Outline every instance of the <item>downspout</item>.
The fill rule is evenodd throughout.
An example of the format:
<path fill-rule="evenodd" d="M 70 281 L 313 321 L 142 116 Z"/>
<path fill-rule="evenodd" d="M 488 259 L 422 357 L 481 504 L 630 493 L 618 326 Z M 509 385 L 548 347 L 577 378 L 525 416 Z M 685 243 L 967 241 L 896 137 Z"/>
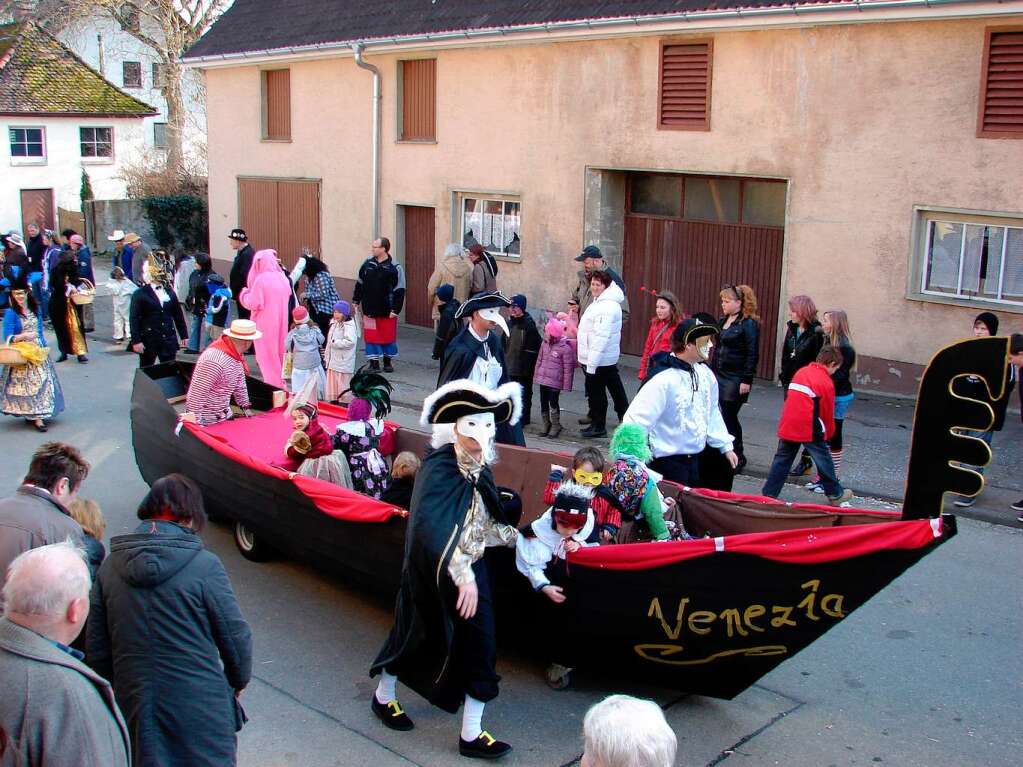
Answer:
<path fill-rule="evenodd" d="M 379 68 L 372 64 L 365 62 L 362 55 L 364 47 L 363 43 L 357 43 L 352 46 L 355 64 L 373 74 L 372 143 L 372 224 L 373 240 L 380 236 L 380 169 L 381 137 L 380 127 L 381 107 L 381 77 Z"/>

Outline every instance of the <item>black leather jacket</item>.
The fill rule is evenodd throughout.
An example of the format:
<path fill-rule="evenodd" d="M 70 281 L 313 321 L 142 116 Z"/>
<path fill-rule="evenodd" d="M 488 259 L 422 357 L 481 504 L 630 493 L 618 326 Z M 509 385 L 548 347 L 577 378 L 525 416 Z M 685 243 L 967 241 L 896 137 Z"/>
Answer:
<path fill-rule="evenodd" d="M 820 323 L 815 320 L 806 331 L 797 335 L 799 327 L 797 323 L 789 321 L 783 345 L 783 355 L 779 379 L 786 388 L 798 370 L 816 360 L 817 355 L 824 344 L 824 336 L 820 329 Z"/>
<path fill-rule="evenodd" d="M 752 318 L 746 317 L 736 321 L 726 329 L 722 330 L 715 346 L 711 367 L 719 379 L 726 378 L 742 383 L 752 384 L 759 360 L 759 323 Z M 719 326 L 723 328 L 726 317 L 719 320 Z"/>

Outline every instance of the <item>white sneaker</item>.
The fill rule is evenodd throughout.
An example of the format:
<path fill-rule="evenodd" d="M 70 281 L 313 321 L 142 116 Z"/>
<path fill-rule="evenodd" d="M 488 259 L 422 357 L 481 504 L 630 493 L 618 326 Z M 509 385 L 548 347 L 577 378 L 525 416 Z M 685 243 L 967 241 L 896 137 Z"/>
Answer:
<path fill-rule="evenodd" d="M 811 492 L 823 492 L 822 486 L 819 481 L 811 481 L 804 484 L 804 489 Z"/>
<path fill-rule="evenodd" d="M 966 508 L 974 506 L 976 502 L 976 497 L 967 497 L 963 496 L 954 501 L 954 506 L 962 508 Z"/>

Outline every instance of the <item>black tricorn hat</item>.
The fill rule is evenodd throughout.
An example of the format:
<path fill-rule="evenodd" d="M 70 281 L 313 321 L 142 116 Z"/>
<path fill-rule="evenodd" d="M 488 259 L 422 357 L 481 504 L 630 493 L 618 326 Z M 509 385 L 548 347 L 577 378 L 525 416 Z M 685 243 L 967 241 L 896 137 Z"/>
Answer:
<path fill-rule="evenodd" d="M 672 333 L 672 344 L 675 345 L 680 341 L 682 346 L 694 343 L 701 337 L 712 335 L 717 336 L 720 332 L 717 324 L 707 323 L 695 318 L 689 318 L 681 322 Z"/>
<path fill-rule="evenodd" d="M 494 391 L 481 386 L 467 379 L 452 381 L 442 386 L 425 399 L 421 419 L 422 425 L 447 424 L 454 423 L 463 416 L 493 412 L 496 423 L 512 422 L 517 423 L 521 415 L 521 385 L 513 382 L 503 384 Z"/>
<path fill-rule="evenodd" d="M 511 306 L 511 300 L 505 296 L 499 291 L 493 291 L 489 292 L 482 292 L 475 294 L 463 302 L 455 314 L 456 319 L 468 316 L 477 311 L 489 308 L 505 308 Z"/>

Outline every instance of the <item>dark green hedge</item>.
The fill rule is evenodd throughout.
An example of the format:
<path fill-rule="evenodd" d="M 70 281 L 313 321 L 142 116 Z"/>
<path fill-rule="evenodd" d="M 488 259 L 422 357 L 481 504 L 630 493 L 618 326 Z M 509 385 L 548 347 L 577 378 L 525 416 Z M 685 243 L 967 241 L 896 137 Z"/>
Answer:
<path fill-rule="evenodd" d="M 178 246 L 187 251 L 208 251 L 208 211 L 206 201 L 199 197 L 187 195 L 145 197 L 141 201 L 144 209 L 158 243 L 162 248 L 169 249 Z"/>

